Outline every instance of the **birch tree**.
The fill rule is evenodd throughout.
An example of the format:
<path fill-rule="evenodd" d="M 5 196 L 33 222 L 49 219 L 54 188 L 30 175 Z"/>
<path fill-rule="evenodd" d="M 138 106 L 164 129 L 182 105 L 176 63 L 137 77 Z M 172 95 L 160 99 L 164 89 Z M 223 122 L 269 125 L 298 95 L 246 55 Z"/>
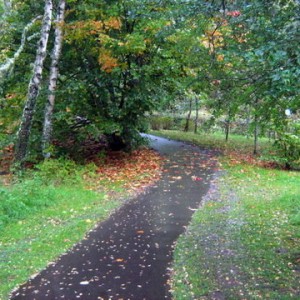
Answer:
<path fill-rule="evenodd" d="M 49 152 L 49 148 L 51 137 L 53 124 L 52 126 L 52 118 L 54 109 L 55 101 L 55 94 L 57 83 L 57 79 L 59 71 L 59 60 L 61 55 L 63 40 L 63 29 L 62 27 L 64 20 L 66 1 L 64 0 L 60 0 L 59 2 L 56 20 L 55 23 L 56 27 L 55 28 L 55 36 L 54 47 L 52 53 L 52 60 L 51 65 L 49 82 L 48 91 L 48 97 L 45 110 L 44 119 L 42 140 L 42 144 L 43 156 L 48 157 L 52 154 Z"/>
<path fill-rule="evenodd" d="M 0 83 L 8 76 L 6 75 L 10 74 L 16 61 L 17 60 L 24 49 L 27 39 L 27 35 L 28 31 L 32 28 L 36 21 L 42 18 L 43 17 L 39 16 L 35 18 L 32 21 L 26 25 L 24 29 L 22 34 L 21 43 L 18 49 L 14 54 L 12 58 L 7 58 L 7 60 L 1 65 L 0 66 Z"/>
<path fill-rule="evenodd" d="M 4 3 L 4 7 L 7 13 L 8 11 L 8 14 L 11 10 L 12 6 L 11 5 L 11 1 L 9 0 L 5 0 L 3 1 Z"/>
<path fill-rule="evenodd" d="M 35 109 L 36 103 L 40 88 L 43 70 L 43 66 L 46 55 L 49 34 L 51 27 L 53 5 L 52 0 L 45 0 L 44 14 L 41 31 L 41 36 L 39 41 L 37 50 L 36 59 L 34 65 L 33 75 L 30 81 L 28 88 L 27 98 L 23 112 L 21 122 L 18 133 L 16 146 L 15 153 L 15 162 L 20 165 L 24 160 L 26 158 L 33 117 Z"/>

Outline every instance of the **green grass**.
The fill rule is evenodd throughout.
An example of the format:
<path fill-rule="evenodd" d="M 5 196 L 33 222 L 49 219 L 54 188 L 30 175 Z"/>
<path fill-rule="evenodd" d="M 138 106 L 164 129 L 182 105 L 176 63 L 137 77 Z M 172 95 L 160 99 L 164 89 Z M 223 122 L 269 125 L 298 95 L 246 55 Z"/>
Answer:
<path fill-rule="evenodd" d="M 38 166 L 39 171 L 32 173 L 26 173 L 23 180 L 9 187 L 0 186 L 0 290 L 0 300 L 8 299 L 9 292 L 18 285 L 24 282 L 31 276 L 46 267 L 48 263 L 52 261 L 82 239 L 87 232 L 94 227 L 96 223 L 107 218 L 110 213 L 121 204 L 120 200 L 110 198 L 105 193 L 88 190 L 84 187 L 82 176 L 92 176 L 93 166 L 79 166 L 69 161 L 58 161 L 52 160 Z M 115 185 L 111 185 L 110 190 L 116 189 Z"/>
<path fill-rule="evenodd" d="M 254 145 L 253 138 L 247 138 L 246 136 L 238 135 L 230 135 L 227 143 L 225 140 L 225 136 L 222 132 L 217 132 L 209 134 L 205 132 L 199 132 L 197 135 L 192 132 L 186 132 L 171 130 L 162 130 L 158 131 L 153 131 L 150 133 L 160 136 L 169 137 L 167 138 L 189 142 L 205 147 L 222 150 L 230 150 L 232 151 L 237 150 L 243 153 L 252 153 Z M 259 151 L 265 151 L 270 150 L 272 144 L 265 138 L 259 138 Z"/>
<path fill-rule="evenodd" d="M 204 206 L 194 214 L 192 221 L 186 232 L 178 240 L 175 251 L 175 259 L 173 267 L 172 286 L 174 299 L 211 299 L 221 295 L 227 299 L 299 299 L 300 287 L 300 173 L 279 170 L 265 169 L 245 164 L 231 165 L 231 161 L 222 156 L 221 160 L 226 173 L 218 178 L 204 201 Z M 232 137 L 230 146 L 233 150 L 239 148 L 241 137 L 237 137 L 236 140 Z M 198 138 L 191 134 L 186 140 L 199 143 L 202 138 Z M 182 139 L 182 133 L 171 133 L 172 138 Z M 212 139 L 215 144 L 215 137 L 205 136 L 206 141 Z"/>

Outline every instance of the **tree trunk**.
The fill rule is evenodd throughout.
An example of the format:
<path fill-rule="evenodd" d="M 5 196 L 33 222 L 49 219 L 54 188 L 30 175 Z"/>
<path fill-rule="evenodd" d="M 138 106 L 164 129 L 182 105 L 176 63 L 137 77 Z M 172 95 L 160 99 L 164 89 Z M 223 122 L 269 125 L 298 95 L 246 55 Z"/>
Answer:
<path fill-rule="evenodd" d="M 31 79 L 29 84 L 27 98 L 23 112 L 21 123 L 19 128 L 16 147 L 15 152 L 15 162 L 18 164 L 22 164 L 26 157 L 28 149 L 29 138 L 32 124 L 32 121 L 36 104 L 36 100 L 38 96 L 41 83 L 43 68 L 44 60 L 45 60 L 48 41 L 51 25 L 52 11 L 53 7 L 52 0 L 45 0 L 44 15 L 41 31 L 41 35 L 40 39 L 38 43 L 38 47 L 34 66 L 33 75 Z"/>
<path fill-rule="evenodd" d="M 37 20 L 41 19 L 41 16 L 37 16 L 39 17 L 34 18 L 31 22 L 26 25 L 23 31 L 21 40 L 21 44 L 17 51 L 15 53 L 13 57 L 14 58 L 8 58 L 5 63 L 0 66 L 0 83 L 3 82 L 3 81 L 11 71 L 12 70 L 16 60 L 17 60 L 24 49 L 26 42 L 27 37 L 27 33 L 35 23 Z"/>
<path fill-rule="evenodd" d="M 195 96 L 195 107 L 196 111 L 194 131 L 195 135 L 197 133 L 198 127 L 199 111 L 199 101 L 198 96 Z"/>
<path fill-rule="evenodd" d="M 226 121 L 225 119 L 225 141 L 228 142 L 229 137 L 230 127 L 231 123 L 229 117 Z"/>
<path fill-rule="evenodd" d="M 66 0 L 60 0 L 58 7 L 57 15 L 55 23 L 56 24 L 55 33 L 55 37 L 54 46 L 52 54 L 52 60 L 51 64 L 48 91 L 48 97 L 45 109 L 43 130 L 42 143 L 42 149 L 44 157 L 50 157 L 51 153 L 49 152 L 49 148 L 51 139 L 53 123 L 52 125 L 52 118 L 54 109 L 55 101 L 55 94 L 59 69 L 59 60 L 61 55 L 63 39 L 63 32 L 62 25 L 64 21 L 65 8 Z"/>
<path fill-rule="evenodd" d="M 188 115 L 186 121 L 185 128 L 184 126 L 184 131 L 187 132 L 189 131 L 189 125 L 192 109 L 192 100 L 190 97 L 189 104 L 189 110 Z"/>
<path fill-rule="evenodd" d="M 256 155 L 258 154 L 258 119 L 257 115 L 255 115 L 254 122 L 255 122 L 254 125 L 255 126 L 254 129 L 254 145 L 253 154 Z"/>
<path fill-rule="evenodd" d="M 246 115 L 247 113 L 246 119 L 246 123 L 247 131 L 246 138 L 249 139 L 250 137 L 250 132 L 251 116 L 250 108 L 248 105 L 246 108 Z"/>
<path fill-rule="evenodd" d="M 258 154 L 258 111 L 257 113 L 259 101 L 258 99 L 255 99 L 254 106 L 255 111 L 254 112 L 254 145 L 253 154 L 256 155 Z"/>
<path fill-rule="evenodd" d="M 10 0 L 4 0 L 4 3 L 5 13 L 7 13 L 7 14 L 11 12 L 12 6 L 12 4 Z"/>
<path fill-rule="evenodd" d="M 231 124 L 233 117 L 232 109 L 229 108 L 227 120 L 226 118 L 225 123 L 225 141 L 228 142 L 230 131 Z"/>

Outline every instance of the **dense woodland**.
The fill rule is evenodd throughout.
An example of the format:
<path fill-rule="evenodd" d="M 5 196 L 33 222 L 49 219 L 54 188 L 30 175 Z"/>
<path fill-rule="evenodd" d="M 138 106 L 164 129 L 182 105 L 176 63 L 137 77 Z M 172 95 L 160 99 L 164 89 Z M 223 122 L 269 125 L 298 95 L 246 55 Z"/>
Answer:
<path fill-rule="evenodd" d="M 300 4 L 299 0 L 254 1 L 240 0 L 175 0 L 47 0 L 43 1 L 23 0 L 1 0 L 0 5 L 1 23 L 0 58 L 0 113 L 1 147 L 14 143 L 15 163 L 21 166 L 25 161 L 69 155 L 71 151 L 76 152 L 77 146 L 88 139 L 129 150 L 135 148 L 140 142 L 140 133 L 148 128 L 149 117 L 154 113 L 196 111 L 196 119 L 200 108 L 207 110 L 212 114 L 208 124 L 213 125 L 220 116 L 225 119 L 225 132 L 228 138 L 230 124 L 240 118 L 248 124 L 244 134 L 254 137 L 255 145 L 259 135 L 272 134 L 282 159 L 289 166 L 300 162 L 300 124 L 299 117 L 300 99 L 299 95 L 300 85 Z"/>

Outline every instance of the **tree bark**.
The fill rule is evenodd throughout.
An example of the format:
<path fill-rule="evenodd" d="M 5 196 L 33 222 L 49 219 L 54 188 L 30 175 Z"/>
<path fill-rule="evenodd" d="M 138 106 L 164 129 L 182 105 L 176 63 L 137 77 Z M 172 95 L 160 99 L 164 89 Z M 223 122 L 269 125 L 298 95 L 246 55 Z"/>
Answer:
<path fill-rule="evenodd" d="M 257 115 L 255 115 L 254 120 L 254 145 L 253 154 L 256 155 L 258 154 L 258 119 Z"/>
<path fill-rule="evenodd" d="M 189 101 L 189 111 L 186 119 L 186 123 L 184 129 L 185 132 L 188 132 L 189 130 L 189 124 L 192 111 L 192 98 L 190 98 Z"/>
<path fill-rule="evenodd" d="M 55 31 L 55 36 L 54 47 L 52 53 L 52 60 L 51 64 L 48 91 L 48 97 L 45 109 L 43 129 L 42 142 L 42 149 L 44 157 L 50 157 L 51 155 L 49 148 L 51 140 L 53 124 L 52 119 L 54 110 L 55 100 L 55 93 L 57 85 L 57 81 L 59 70 L 59 60 L 61 55 L 63 40 L 63 30 L 62 25 L 64 21 L 65 10 L 66 2 L 65 0 L 60 0 L 58 7 L 57 16 L 55 22 L 56 26 Z"/>
<path fill-rule="evenodd" d="M 255 98 L 254 105 L 254 142 L 253 155 L 257 155 L 258 153 L 258 136 L 259 132 L 258 121 L 259 121 L 258 112 L 259 99 Z"/>
<path fill-rule="evenodd" d="M 228 120 L 225 120 L 225 141 L 228 142 L 230 129 L 230 123 L 231 125 L 230 119 L 226 119 Z"/>
<path fill-rule="evenodd" d="M 45 0 L 44 12 L 44 16 L 41 31 L 41 35 L 40 39 L 38 43 L 38 47 L 34 66 L 33 75 L 31 79 L 29 84 L 27 98 L 23 112 L 21 123 L 19 128 L 16 146 L 15 151 L 15 162 L 18 164 L 22 164 L 26 157 L 28 149 L 29 139 L 36 102 L 39 93 L 41 82 L 44 62 L 46 55 L 49 34 L 51 27 L 52 12 L 53 8 L 52 0 Z"/>
<path fill-rule="evenodd" d="M 12 8 L 12 4 L 10 0 L 4 0 L 3 3 L 4 1 L 4 5 L 5 11 L 6 13 L 10 13 Z"/>
<path fill-rule="evenodd" d="M 198 126 L 199 112 L 199 101 L 198 96 L 195 96 L 195 102 L 196 114 L 194 128 L 194 133 L 196 134 L 198 130 Z"/>
<path fill-rule="evenodd" d="M 231 109 L 229 109 L 227 119 L 225 121 L 225 141 L 228 142 L 230 130 L 231 125 L 232 117 Z"/>
<path fill-rule="evenodd" d="M 27 33 L 31 28 L 37 20 L 41 19 L 41 16 L 37 16 L 39 17 L 34 18 L 31 22 L 26 25 L 23 31 L 21 40 L 21 44 L 20 46 L 12 58 L 8 58 L 5 63 L 3 63 L 0 67 L 0 84 L 8 74 L 11 73 L 11 69 L 12 70 L 16 60 L 17 60 L 24 49 L 26 43 L 27 37 Z"/>

